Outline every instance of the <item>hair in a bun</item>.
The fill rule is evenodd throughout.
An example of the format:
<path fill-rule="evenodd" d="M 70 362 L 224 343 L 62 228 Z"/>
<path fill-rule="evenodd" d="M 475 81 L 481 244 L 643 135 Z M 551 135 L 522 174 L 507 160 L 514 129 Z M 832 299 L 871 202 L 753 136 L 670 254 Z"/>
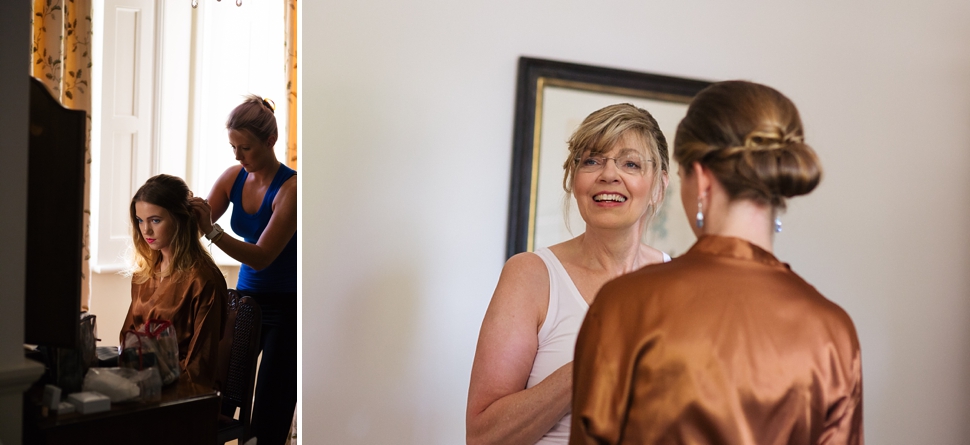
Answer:
<path fill-rule="evenodd" d="M 226 123 L 226 128 L 230 130 L 247 130 L 259 140 L 264 142 L 269 140 L 272 137 L 278 136 L 278 131 L 277 122 L 274 114 L 275 108 L 275 104 L 272 100 L 255 95 L 251 94 L 245 96 L 245 100 L 232 111 L 229 116 Z"/>
<path fill-rule="evenodd" d="M 678 126 L 675 138 L 674 158 L 682 168 L 689 168 L 695 161 L 711 170 L 732 199 L 746 199 L 784 209 L 786 198 L 810 193 L 818 184 L 822 173 L 821 164 L 813 149 L 804 142 L 804 133 L 797 108 L 789 99 L 776 90 L 764 85 L 743 81 L 728 81 L 714 84 L 699 92 L 690 104 L 686 116 Z"/>

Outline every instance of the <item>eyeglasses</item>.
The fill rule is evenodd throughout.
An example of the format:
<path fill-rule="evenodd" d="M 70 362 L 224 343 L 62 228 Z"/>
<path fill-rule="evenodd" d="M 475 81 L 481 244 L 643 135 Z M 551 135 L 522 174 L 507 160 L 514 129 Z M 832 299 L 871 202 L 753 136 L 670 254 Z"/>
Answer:
<path fill-rule="evenodd" d="M 600 156 L 588 156 L 582 159 L 578 158 L 579 163 L 578 170 L 584 172 L 597 172 L 601 170 L 605 167 L 607 160 L 612 160 L 617 168 L 622 172 L 629 175 L 642 175 L 646 162 L 655 162 L 651 159 L 645 160 L 637 153 L 627 153 L 615 158 Z"/>

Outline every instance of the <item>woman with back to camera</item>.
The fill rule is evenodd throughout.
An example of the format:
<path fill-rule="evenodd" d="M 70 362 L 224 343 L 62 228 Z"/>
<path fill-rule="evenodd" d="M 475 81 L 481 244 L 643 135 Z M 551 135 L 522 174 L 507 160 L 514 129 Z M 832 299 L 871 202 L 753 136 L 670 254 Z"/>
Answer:
<path fill-rule="evenodd" d="M 627 104 L 607 106 L 589 115 L 570 138 L 563 185 L 567 195 L 575 198 L 587 230 L 583 234 L 562 243 L 513 256 L 505 265 L 483 321 L 471 375 L 466 416 L 466 439 L 469 444 L 563 444 L 568 440 L 572 381 L 572 359 L 576 336 L 585 314 L 601 285 L 612 278 L 647 265 L 670 260 L 666 254 L 641 242 L 649 222 L 662 202 L 667 181 L 668 159 L 666 141 L 655 119 L 646 111 Z"/>
<path fill-rule="evenodd" d="M 155 319 L 170 321 L 175 329 L 177 338 L 181 377 L 199 385 L 217 387 L 219 383 L 219 342 L 222 336 L 227 310 L 227 287 L 224 277 L 198 239 L 196 217 L 189 201 L 191 194 L 184 181 L 177 177 L 161 174 L 151 178 L 135 193 L 130 205 L 134 261 L 131 271 L 131 301 L 121 334 L 122 343 L 126 331 L 139 328 L 150 320 Z"/>
<path fill-rule="evenodd" d="M 261 342 L 262 357 L 258 373 L 252 419 L 252 437 L 258 437 L 261 445 L 284 444 L 292 421 L 296 402 L 297 314 L 297 185 L 296 172 L 277 160 L 274 147 L 279 135 L 272 102 L 251 94 L 230 113 L 226 124 L 229 142 L 240 165 L 229 168 L 218 178 L 206 200 L 196 199 L 192 202 L 199 216 L 199 230 L 226 254 L 242 263 L 236 287 L 240 294 L 253 297 L 259 305 L 262 313 Z M 231 228 L 245 240 L 234 239 L 211 221 L 219 220 L 232 202 Z"/>
<path fill-rule="evenodd" d="M 863 442 L 861 351 L 853 323 L 844 310 L 824 297 L 772 254 L 773 236 L 781 227 L 776 218 L 787 198 L 810 193 L 820 181 L 821 167 L 814 151 L 806 143 L 798 111 L 788 98 L 768 86 L 742 81 L 716 83 L 696 95 L 677 130 L 674 156 L 680 167 L 682 202 L 698 240 L 686 254 L 666 264 L 645 268 L 604 285 L 585 321 L 577 341 L 571 444 L 658 443 L 697 444 L 858 444 Z"/>

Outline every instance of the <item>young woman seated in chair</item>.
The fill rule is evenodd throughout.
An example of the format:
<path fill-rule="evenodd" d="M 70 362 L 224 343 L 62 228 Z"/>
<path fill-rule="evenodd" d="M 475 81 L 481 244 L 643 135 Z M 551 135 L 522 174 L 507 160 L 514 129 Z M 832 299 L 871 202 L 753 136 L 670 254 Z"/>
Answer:
<path fill-rule="evenodd" d="M 131 302 L 121 334 L 123 340 L 126 331 L 139 328 L 151 319 L 169 320 L 175 328 L 178 344 L 181 378 L 205 386 L 218 387 L 224 371 L 219 356 L 219 343 L 224 331 L 227 307 L 227 285 L 224 277 L 199 239 L 196 218 L 189 201 L 191 194 L 184 181 L 177 177 L 162 174 L 151 178 L 135 193 L 130 205 L 134 261 L 131 271 Z"/>

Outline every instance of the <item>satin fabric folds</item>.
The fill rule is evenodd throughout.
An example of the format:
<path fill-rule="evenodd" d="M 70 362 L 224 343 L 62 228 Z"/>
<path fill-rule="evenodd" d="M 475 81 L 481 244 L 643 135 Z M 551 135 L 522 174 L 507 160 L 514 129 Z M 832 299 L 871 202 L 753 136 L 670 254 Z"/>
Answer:
<path fill-rule="evenodd" d="M 219 343 L 224 331 L 228 306 L 227 284 L 220 270 L 213 265 L 198 265 L 189 273 L 178 278 L 170 277 L 161 278 L 156 275 L 144 283 L 131 285 L 131 303 L 120 335 L 123 342 L 125 332 L 139 327 L 152 319 L 169 320 L 175 328 L 178 341 L 179 356 L 182 378 L 206 387 L 220 387 L 219 379 L 224 371 L 220 366 Z"/>
<path fill-rule="evenodd" d="M 863 444 L 861 351 L 851 318 L 768 252 L 742 239 L 704 235 L 686 254 L 667 263 L 650 266 L 605 284 L 585 317 L 576 346 L 571 444 Z"/>

